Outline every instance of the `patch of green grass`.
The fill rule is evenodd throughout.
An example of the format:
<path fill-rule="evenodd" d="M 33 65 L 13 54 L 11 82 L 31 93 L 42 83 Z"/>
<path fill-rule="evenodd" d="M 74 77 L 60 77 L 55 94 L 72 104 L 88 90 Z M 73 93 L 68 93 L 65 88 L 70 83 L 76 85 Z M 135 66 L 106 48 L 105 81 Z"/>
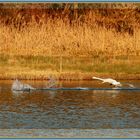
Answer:
<path fill-rule="evenodd" d="M 7 68 L 9 69 L 8 74 L 13 73 L 18 75 L 18 72 L 19 70 L 23 72 L 30 73 L 28 76 L 31 74 L 31 70 L 33 72 L 32 75 L 36 75 L 36 71 L 40 72 L 41 74 L 43 70 L 45 75 L 47 71 L 48 72 L 60 72 L 60 67 L 62 62 L 62 72 L 74 72 L 91 73 L 95 73 L 106 74 L 104 73 L 113 74 L 117 74 L 121 73 L 130 74 L 140 74 L 140 59 L 126 59 L 126 57 L 116 58 L 110 58 L 110 59 L 103 56 L 97 58 L 95 57 L 90 58 L 86 57 L 87 58 L 81 57 L 62 57 L 62 59 L 59 58 L 61 57 L 38 56 L 2 56 L 1 54 L 0 59 L 0 66 L 4 68 L 1 70 L 0 71 L 7 72 Z"/>
<path fill-rule="evenodd" d="M 115 59 L 120 60 L 128 60 L 129 56 L 124 55 L 126 56 L 119 55 L 121 56 L 116 56 Z"/>
<path fill-rule="evenodd" d="M 46 56 L 16 56 L 17 61 L 18 59 L 19 65 L 19 66 L 24 67 L 28 67 L 34 69 L 42 70 L 51 69 L 51 68 L 53 69 L 57 69 L 58 62 L 59 62 L 58 58 L 53 58 L 48 56 L 44 57 Z"/>
<path fill-rule="evenodd" d="M 8 63 L 9 56 L 8 55 L 4 55 L 0 54 L 0 64 L 3 65 Z"/>

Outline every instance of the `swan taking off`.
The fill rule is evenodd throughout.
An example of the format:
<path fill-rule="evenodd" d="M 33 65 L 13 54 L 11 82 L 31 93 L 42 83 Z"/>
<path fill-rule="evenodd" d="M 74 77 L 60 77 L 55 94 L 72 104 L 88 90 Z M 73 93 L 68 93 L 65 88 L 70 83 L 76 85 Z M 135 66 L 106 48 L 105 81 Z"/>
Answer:
<path fill-rule="evenodd" d="M 96 77 L 92 77 L 92 79 L 100 80 L 104 82 L 102 83 L 111 83 L 109 84 L 113 85 L 117 87 L 121 87 L 123 85 L 121 83 L 113 79 L 109 78 L 105 79 Z"/>

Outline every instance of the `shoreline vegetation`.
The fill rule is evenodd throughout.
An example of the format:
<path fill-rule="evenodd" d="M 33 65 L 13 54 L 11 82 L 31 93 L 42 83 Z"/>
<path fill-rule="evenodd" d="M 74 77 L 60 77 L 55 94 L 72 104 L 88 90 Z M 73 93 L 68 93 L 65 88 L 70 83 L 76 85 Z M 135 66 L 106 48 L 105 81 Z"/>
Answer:
<path fill-rule="evenodd" d="M 88 4 L 71 4 L 73 3 L 52 4 L 46 3 L 32 4 L 4 3 L 6 4 L 0 4 L 0 69 L 0 80 L 22 79 L 33 80 L 47 80 L 51 74 L 60 80 L 91 80 L 91 76 L 110 77 L 117 79 L 131 79 L 140 80 L 140 13 L 140 3 L 116 3 L 100 4 L 96 3 Z"/>

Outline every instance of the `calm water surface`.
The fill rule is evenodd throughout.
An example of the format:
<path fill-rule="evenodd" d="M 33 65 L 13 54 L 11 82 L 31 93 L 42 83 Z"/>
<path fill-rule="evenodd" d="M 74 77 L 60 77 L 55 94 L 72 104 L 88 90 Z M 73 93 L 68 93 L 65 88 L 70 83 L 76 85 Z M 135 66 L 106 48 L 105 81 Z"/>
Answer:
<path fill-rule="evenodd" d="M 140 128 L 140 91 L 95 91 L 36 91 L 28 93 L 29 92 L 19 93 L 15 93 L 11 91 L 11 85 L 13 81 L 0 81 L 0 129 L 15 129 L 19 128 L 40 129 L 59 128 L 63 129 L 68 128 L 85 128 L 89 129 L 93 128 L 97 129 L 106 128 L 116 129 L 121 128 Z M 82 81 L 78 82 L 61 82 L 59 86 L 64 87 L 100 87 L 100 88 L 104 87 L 108 87 L 108 85 L 93 81 Z M 26 83 L 30 84 L 35 87 L 45 87 L 48 83 L 45 81 L 23 81 Z M 140 81 L 128 81 L 136 86 L 136 87 L 140 87 Z"/>

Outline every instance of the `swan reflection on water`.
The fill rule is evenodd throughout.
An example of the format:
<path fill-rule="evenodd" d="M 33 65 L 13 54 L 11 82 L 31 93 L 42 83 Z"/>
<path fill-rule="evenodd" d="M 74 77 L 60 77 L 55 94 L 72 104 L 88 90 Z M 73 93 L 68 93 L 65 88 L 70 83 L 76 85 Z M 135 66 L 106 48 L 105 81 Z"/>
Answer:
<path fill-rule="evenodd" d="M 116 89 L 112 90 L 93 90 L 92 93 L 97 95 L 98 93 L 98 95 L 103 94 L 107 94 L 108 92 L 110 96 L 114 98 L 116 97 L 119 92 L 120 94 L 120 90 L 114 90 Z"/>

